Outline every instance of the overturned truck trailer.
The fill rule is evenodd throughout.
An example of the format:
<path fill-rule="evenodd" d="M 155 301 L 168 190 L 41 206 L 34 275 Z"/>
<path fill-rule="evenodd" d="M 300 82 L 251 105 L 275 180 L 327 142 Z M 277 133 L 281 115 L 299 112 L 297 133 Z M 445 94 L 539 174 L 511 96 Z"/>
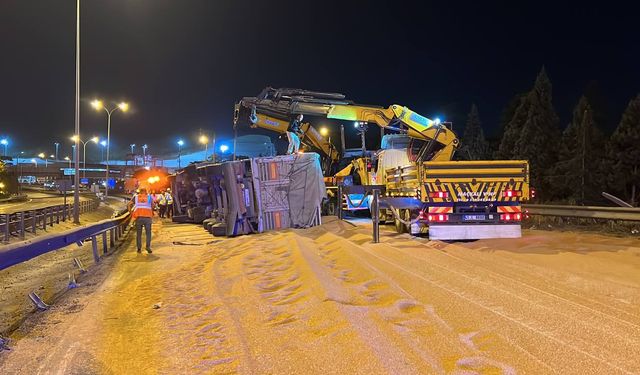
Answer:
<path fill-rule="evenodd" d="M 290 228 L 303 228 L 321 224 L 321 204 L 326 195 L 319 155 L 314 153 L 301 154 L 271 157 L 265 157 L 218 163 L 203 163 L 187 168 L 176 176 L 174 186 L 177 193 L 176 201 L 180 206 L 177 211 L 187 214 L 175 216 L 175 221 L 203 222 L 206 228 L 215 234 L 231 236 Z"/>

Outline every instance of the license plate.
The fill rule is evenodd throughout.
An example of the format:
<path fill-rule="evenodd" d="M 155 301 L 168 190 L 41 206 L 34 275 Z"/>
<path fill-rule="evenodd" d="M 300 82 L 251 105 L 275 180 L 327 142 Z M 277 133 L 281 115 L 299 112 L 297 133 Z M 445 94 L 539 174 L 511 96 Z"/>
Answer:
<path fill-rule="evenodd" d="M 481 221 L 486 220 L 486 215 L 463 215 L 463 220 L 466 221 Z"/>

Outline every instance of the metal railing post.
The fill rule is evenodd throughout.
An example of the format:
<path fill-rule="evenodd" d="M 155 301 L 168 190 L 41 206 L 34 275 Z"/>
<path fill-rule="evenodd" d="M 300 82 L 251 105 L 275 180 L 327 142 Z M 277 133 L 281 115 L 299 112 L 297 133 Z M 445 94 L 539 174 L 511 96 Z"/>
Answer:
<path fill-rule="evenodd" d="M 23 211 L 21 212 L 20 213 L 20 235 L 21 239 L 24 239 L 25 237 L 25 212 Z"/>
<path fill-rule="evenodd" d="M 373 225 L 373 243 L 380 243 L 379 234 L 379 195 L 380 191 L 377 189 L 373 189 L 373 198 L 371 208 L 371 213 Z"/>
<path fill-rule="evenodd" d="M 105 232 L 102 232 L 102 238 L 103 250 L 103 254 L 107 254 L 108 253 L 107 236 L 107 231 L 103 231 Z"/>
<path fill-rule="evenodd" d="M 343 218 L 342 202 L 343 198 L 343 188 L 342 184 L 338 184 L 337 195 L 337 216 L 341 221 Z"/>
<path fill-rule="evenodd" d="M 32 233 L 35 234 L 36 234 L 36 230 L 37 224 L 36 226 L 37 211 L 33 210 L 31 211 L 32 215 Z"/>
<path fill-rule="evenodd" d="M 109 230 L 110 243 L 110 247 L 113 247 L 115 244 L 115 229 L 113 228 Z"/>
<path fill-rule="evenodd" d="M 5 242 L 9 242 L 10 236 L 10 214 L 5 214 L 5 226 L 4 230 L 5 238 Z"/>
<path fill-rule="evenodd" d="M 97 237 L 98 236 L 94 235 L 91 237 L 92 243 L 92 250 L 95 263 L 99 263 L 100 260 L 98 252 Z"/>

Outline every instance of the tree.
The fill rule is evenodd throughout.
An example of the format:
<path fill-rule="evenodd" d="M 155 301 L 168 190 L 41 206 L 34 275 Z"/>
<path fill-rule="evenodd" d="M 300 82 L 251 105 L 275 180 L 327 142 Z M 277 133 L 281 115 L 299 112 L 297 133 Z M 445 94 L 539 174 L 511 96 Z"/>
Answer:
<path fill-rule="evenodd" d="M 582 202 L 596 200 L 604 189 L 600 166 L 602 162 L 604 145 L 602 134 L 596 121 L 594 112 L 587 97 L 583 95 L 575 107 L 572 120 L 563 133 L 558 150 L 559 157 L 550 180 L 553 184 L 556 197 L 573 202 Z"/>
<path fill-rule="evenodd" d="M 462 145 L 461 149 L 462 157 L 467 160 L 483 160 L 489 157 L 489 149 L 488 142 L 486 141 L 479 117 L 477 106 L 473 103 L 468 115 L 467 122 L 462 140 Z"/>
<path fill-rule="evenodd" d="M 640 93 L 630 101 L 622 116 L 620 123 L 612 135 L 607 149 L 607 154 L 609 161 L 609 167 L 608 181 L 616 193 L 620 194 L 627 199 L 630 204 L 635 205 L 638 203 L 638 189 L 640 183 L 640 95 Z"/>
<path fill-rule="evenodd" d="M 551 171 L 557 157 L 557 147 L 559 135 L 558 118 L 553 108 L 552 101 L 552 86 L 543 66 L 537 77 L 532 90 L 522 97 L 510 120 L 505 127 L 498 154 L 501 158 L 529 160 L 531 185 L 541 191 L 549 197 L 552 190 L 546 177 Z"/>

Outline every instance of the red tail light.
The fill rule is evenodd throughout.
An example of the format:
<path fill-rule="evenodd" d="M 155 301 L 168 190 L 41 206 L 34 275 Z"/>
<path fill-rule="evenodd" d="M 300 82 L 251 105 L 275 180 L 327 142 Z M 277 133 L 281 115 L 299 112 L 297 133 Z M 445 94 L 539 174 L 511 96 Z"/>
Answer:
<path fill-rule="evenodd" d="M 523 194 L 522 193 L 521 191 L 511 190 L 507 190 L 503 191 L 503 197 L 519 197 Z"/>
<path fill-rule="evenodd" d="M 449 215 L 445 214 L 429 214 L 428 217 L 428 221 L 433 222 L 444 222 L 449 220 Z"/>
<path fill-rule="evenodd" d="M 435 192 L 430 192 L 429 195 L 430 198 L 448 198 L 449 196 L 448 192 L 442 191 L 439 191 Z"/>
<path fill-rule="evenodd" d="M 512 214 L 501 214 L 500 216 L 500 220 L 503 221 L 521 221 L 522 217 L 522 214 L 520 213 L 514 213 Z"/>

